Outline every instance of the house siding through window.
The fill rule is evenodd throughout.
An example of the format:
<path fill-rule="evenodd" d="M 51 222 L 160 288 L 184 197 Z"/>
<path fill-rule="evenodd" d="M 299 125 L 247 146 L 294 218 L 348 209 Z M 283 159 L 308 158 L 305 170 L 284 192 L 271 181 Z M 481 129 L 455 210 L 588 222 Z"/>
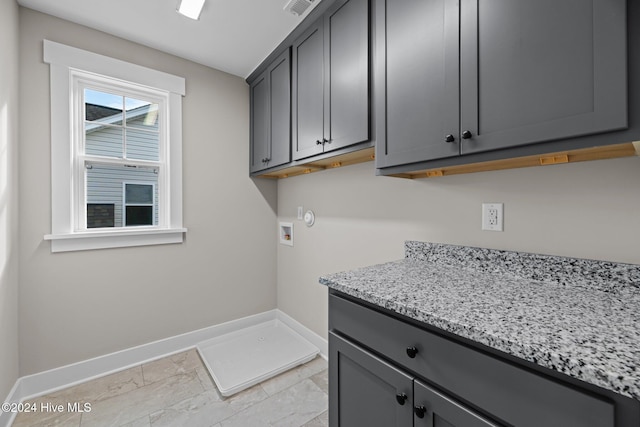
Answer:
<path fill-rule="evenodd" d="M 126 111 L 127 127 L 122 127 L 122 111 L 118 109 L 107 109 L 103 107 L 87 106 L 88 117 L 95 121 L 86 125 L 86 152 L 91 155 L 120 158 L 125 157 L 140 160 L 157 161 L 159 145 L 158 134 L 158 121 L 153 117 L 150 117 L 149 105 Z M 124 183 L 132 183 L 154 185 L 153 225 L 158 225 L 158 178 L 157 169 L 92 163 L 86 172 L 86 205 L 113 205 L 113 225 L 106 225 L 110 227 L 125 227 L 124 212 Z M 104 223 L 87 217 L 87 228 L 104 227 Z M 126 141 L 126 153 L 123 153 L 123 141 Z M 100 211 L 103 213 L 111 210 L 107 208 Z M 89 117 L 90 111 L 93 117 Z M 126 131 L 126 137 L 122 134 Z"/>

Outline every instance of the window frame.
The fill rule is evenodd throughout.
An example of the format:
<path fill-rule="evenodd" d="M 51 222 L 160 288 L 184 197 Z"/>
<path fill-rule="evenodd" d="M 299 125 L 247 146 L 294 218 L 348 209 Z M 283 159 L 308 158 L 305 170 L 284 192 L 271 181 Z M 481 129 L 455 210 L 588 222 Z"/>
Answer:
<path fill-rule="evenodd" d="M 78 203 L 74 203 L 76 210 L 74 217 L 74 228 L 76 232 L 96 229 L 87 227 L 86 220 L 87 190 L 86 168 L 88 163 L 94 164 L 118 166 L 122 165 L 152 168 L 158 170 L 158 206 L 159 210 L 158 224 L 147 228 L 166 228 L 167 219 L 166 202 L 169 198 L 166 181 L 167 159 L 167 136 L 168 100 L 166 94 L 159 91 L 104 77 L 76 70 L 70 70 L 73 88 L 73 113 L 72 120 L 76 120 L 72 135 L 73 140 L 74 174 L 74 198 Z M 123 109 L 126 98 L 133 98 L 151 102 L 158 105 L 159 135 L 158 160 L 153 161 L 128 158 L 126 150 L 126 136 L 123 141 L 123 158 L 109 156 L 91 155 L 86 153 L 85 106 L 85 100 L 84 93 L 86 89 L 110 93 L 123 98 Z M 118 126 L 125 132 L 129 127 L 126 122 L 126 111 L 122 110 L 122 125 Z M 141 131 L 133 125 L 132 130 Z M 123 227 L 112 227 L 116 229 L 125 227 L 123 219 Z M 80 203 L 83 199 L 86 203 Z"/>
<path fill-rule="evenodd" d="M 44 62 L 50 64 L 51 118 L 51 136 L 52 232 L 43 237 L 51 242 L 51 252 L 58 252 L 175 243 L 183 243 L 185 230 L 182 223 L 182 98 L 185 94 L 185 79 L 180 77 L 50 41 L 44 39 Z M 149 94 L 154 94 L 164 102 L 164 112 L 159 112 L 164 118 L 166 140 L 161 145 L 159 156 L 164 165 L 159 171 L 158 183 L 160 212 L 157 226 L 100 228 L 86 228 L 86 216 L 85 179 L 78 176 L 85 173 L 85 161 L 108 164 L 123 164 L 106 157 L 84 155 L 84 105 L 79 104 L 85 97 L 79 92 L 77 82 L 87 82 L 92 86 L 102 84 L 118 86 L 134 96 L 141 94 L 147 99 Z M 158 163 L 135 159 L 136 164 L 154 167 Z"/>

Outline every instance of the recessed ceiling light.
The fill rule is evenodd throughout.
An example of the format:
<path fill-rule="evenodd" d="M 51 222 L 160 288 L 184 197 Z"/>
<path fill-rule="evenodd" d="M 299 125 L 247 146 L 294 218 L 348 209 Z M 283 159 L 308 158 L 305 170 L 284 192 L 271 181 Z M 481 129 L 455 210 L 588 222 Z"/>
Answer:
<path fill-rule="evenodd" d="M 180 0 L 177 8 L 177 12 L 191 19 L 198 20 L 204 4 L 205 0 Z"/>

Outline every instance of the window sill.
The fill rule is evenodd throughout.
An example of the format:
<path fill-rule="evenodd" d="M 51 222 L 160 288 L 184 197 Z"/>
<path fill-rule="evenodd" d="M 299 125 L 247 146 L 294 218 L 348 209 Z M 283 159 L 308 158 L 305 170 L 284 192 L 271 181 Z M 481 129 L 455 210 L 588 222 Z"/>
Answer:
<path fill-rule="evenodd" d="M 51 252 L 63 252 L 100 249 L 152 245 L 182 243 L 187 229 L 185 228 L 176 228 L 172 229 L 144 229 L 109 231 L 89 231 L 64 234 L 50 234 L 44 236 L 44 240 L 51 240 Z"/>

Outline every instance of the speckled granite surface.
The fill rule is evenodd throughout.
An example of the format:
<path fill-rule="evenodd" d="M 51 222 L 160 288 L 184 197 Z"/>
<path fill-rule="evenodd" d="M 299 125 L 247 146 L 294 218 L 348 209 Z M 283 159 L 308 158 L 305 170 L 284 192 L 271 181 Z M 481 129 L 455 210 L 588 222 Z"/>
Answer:
<path fill-rule="evenodd" d="M 405 242 L 406 259 L 321 277 L 319 282 L 334 289 L 510 354 L 635 399 L 640 400 L 640 266 L 476 248 L 415 242 Z"/>

